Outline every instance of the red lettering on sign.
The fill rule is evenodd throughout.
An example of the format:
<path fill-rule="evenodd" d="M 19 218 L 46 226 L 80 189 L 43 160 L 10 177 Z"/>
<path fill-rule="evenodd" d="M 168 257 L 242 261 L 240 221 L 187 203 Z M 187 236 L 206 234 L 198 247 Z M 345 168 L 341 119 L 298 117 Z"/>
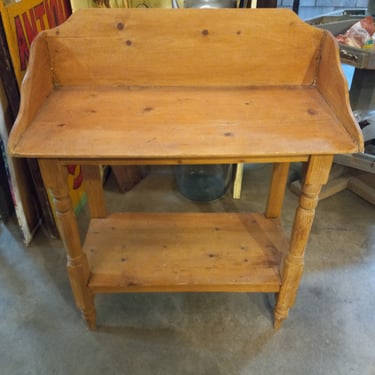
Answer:
<path fill-rule="evenodd" d="M 25 70 L 26 68 L 29 56 L 29 47 L 28 47 L 26 39 L 22 25 L 21 20 L 19 16 L 16 16 L 14 20 L 15 22 L 16 29 L 16 33 L 18 48 L 19 53 L 20 63 L 21 70 Z"/>
<path fill-rule="evenodd" d="M 17 15 L 14 19 L 17 39 L 21 70 L 25 70 L 26 69 L 29 57 L 29 48 L 32 41 L 38 33 L 39 31 L 58 26 L 58 25 L 62 23 L 67 19 L 71 12 L 67 0 L 44 0 L 28 11 L 23 13 L 22 16 Z"/>
<path fill-rule="evenodd" d="M 79 189 L 81 187 L 83 180 L 83 176 L 81 166 L 73 165 L 69 165 L 67 166 L 68 174 L 69 174 L 73 176 L 73 190 Z"/>
<path fill-rule="evenodd" d="M 64 17 L 63 21 L 64 21 L 68 18 L 71 13 L 70 2 L 65 0 L 60 0 L 61 4 L 62 4 L 62 8 L 64 12 Z"/>
<path fill-rule="evenodd" d="M 47 13 L 48 20 L 50 27 L 55 27 L 64 21 L 65 18 L 62 12 L 61 4 L 60 4 L 58 0 L 46 0 L 45 2 Z"/>
<path fill-rule="evenodd" d="M 47 13 L 46 12 L 45 7 L 43 2 L 34 7 L 34 11 L 36 20 L 38 20 L 40 25 L 40 30 L 44 30 L 47 28 L 45 24 L 43 16 Z"/>
<path fill-rule="evenodd" d="M 30 45 L 35 36 L 37 35 L 38 31 L 35 20 L 34 14 L 32 9 L 30 9 L 29 12 L 29 18 L 27 14 L 28 13 L 23 13 L 22 16 L 23 21 L 29 45 Z"/>

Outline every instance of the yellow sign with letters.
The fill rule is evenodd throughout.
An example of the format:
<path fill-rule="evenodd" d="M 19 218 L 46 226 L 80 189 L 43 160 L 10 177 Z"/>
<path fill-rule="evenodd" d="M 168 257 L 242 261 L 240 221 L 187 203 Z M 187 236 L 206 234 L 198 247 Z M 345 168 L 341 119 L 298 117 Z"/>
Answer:
<path fill-rule="evenodd" d="M 19 86 L 20 86 L 26 70 L 30 53 L 30 47 L 33 40 L 38 33 L 43 30 L 53 28 L 64 22 L 71 15 L 71 8 L 69 0 L 24 0 L 17 2 L 7 2 L 0 0 L 0 8 L 2 20 L 15 75 Z M 81 167 L 73 165 L 68 167 L 70 194 L 76 211 L 78 211 L 87 198 L 83 189 Z"/>

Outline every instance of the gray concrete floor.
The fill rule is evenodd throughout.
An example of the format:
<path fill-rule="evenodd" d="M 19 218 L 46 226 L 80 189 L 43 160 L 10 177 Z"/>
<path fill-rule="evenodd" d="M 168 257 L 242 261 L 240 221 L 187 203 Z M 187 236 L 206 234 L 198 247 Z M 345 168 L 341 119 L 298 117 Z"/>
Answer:
<path fill-rule="evenodd" d="M 185 293 L 98 295 L 96 299 L 98 328 L 96 332 L 88 331 L 74 304 L 65 268 L 65 254 L 61 241 L 49 239 L 40 229 L 29 248 L 23 245 L 17 225 L 14 220 L 0 226 L 0 374 L 7 374 L 195 374 L 219 375 L 236 374 L 375 374 L 375 208 L 349 191 L 344 191 L 319 203 L 306 256 L 306 267 L 295 305 L 280 331 L 274 332 L 272 325 L 273 294 L 223 293 Z M 113 180 L 109 179 L 105 187 L 109 208 L 151 211 L 222 211 L 263 210 L 270 172 L 269 166 L 256 169 L 245 169 L 243 197 L 240 201 L 232 201 L 230 194 L 213 203 L 199 204 L 188 201 L 177 192 L 169 168 L 155 169 L 135 188 L 125 195 L 119 194 Z M 282 220 L 286 228 L 290 229 L 297 200 L 295 195 L 287 191 Z M 79 216 L 83 224 L 86 219 L 84 213 Z"/>

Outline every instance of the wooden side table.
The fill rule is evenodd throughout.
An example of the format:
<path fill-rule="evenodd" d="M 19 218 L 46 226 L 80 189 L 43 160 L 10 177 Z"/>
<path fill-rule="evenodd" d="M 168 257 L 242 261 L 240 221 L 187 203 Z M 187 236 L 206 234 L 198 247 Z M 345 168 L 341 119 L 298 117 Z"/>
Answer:
<path fill-rule="evenodd" d="M 33 45 L 29 71 L 23 85 L 21 110 L 9 141 L 10 152 L 17 157 L 38 158 L 46 189 L 51 192 L 62 238 L 67 252 L 69 276 L 76 303 L 91 329 L 96 327 L 94 296 L 98 293 L 177 291 L 272 292 L 277 294 L 274 326 L 278 329 L 293 305 L 303 271 L 305 250 L 321 186 L 327 181 L 334 154 L 356 152 L 362 149 L 361 134 L 350 110 L 345 82 L 340 69 L 336 43 L 327 32 L 308 26 L 287 10 L 233 9 L 197 10 L 125 9 L 117 10 L 90 9 L 76 12 L 68 22 L 56 29 L 40 34 Z M 98 165 L 206 164 L 245 163 L 274 163 L 267 206 L 264 213 L 107 213 Z M 68 164 L 82 165 L 91 216 L 87 237 L 81 245 L 76 220 L 68 194 L 66 182 Z M 304 162 L 308 165 L 290 239 L 285 237 L 279 221 L 290 162 Z M 175 35 L 175 25 L 180 26 L 181 34 Z"/>

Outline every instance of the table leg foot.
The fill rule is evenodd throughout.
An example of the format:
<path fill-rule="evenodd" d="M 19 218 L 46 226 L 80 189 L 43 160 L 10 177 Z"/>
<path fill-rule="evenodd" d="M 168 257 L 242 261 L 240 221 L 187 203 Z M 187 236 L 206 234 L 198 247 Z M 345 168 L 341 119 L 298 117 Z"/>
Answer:
<path fill-rule="evenodd" d="M 281 328 L 283 321 L 284 320 L 279 319 L 275 319 L 274 322 L 274 328 L 275 330 L 279 330 Z"/>
<path fill-rule="evenodd" d="M 96 330 L 96 310 L 94 309 L 90 309 L 92 310 L 81 310 L 82 317 L 84 318 L 86 322 L 89 329 L 92 330 Z"/>
<path fill-rule="evenodd" d="M 280 306 L 276 305 L 275 311 L 274 314 L 274 329 L 276 330 L 280 329 L 283 322 L 288 316 L 289 310 L 289 308 L 287 308 Z"/>

